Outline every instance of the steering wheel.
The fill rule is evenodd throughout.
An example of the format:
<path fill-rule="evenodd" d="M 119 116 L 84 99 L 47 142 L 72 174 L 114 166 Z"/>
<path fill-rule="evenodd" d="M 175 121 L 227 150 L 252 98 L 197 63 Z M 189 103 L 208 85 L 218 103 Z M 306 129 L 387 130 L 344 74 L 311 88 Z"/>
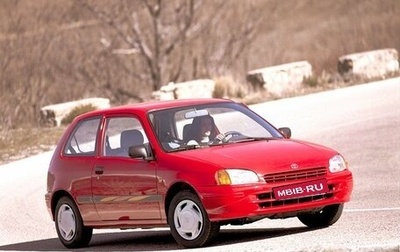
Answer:
<path fill-rule="evenodd" d="M 243 134 L 238 131 L 232 130 L 233 131 L 228 131 L 224 133 L 223 132 L 223 137 L 222 139 L 216 138 L 222 142 L 226 143 L 227 142 L 234 137 L 242 136 Z"/>
<path fill-rule="evenodd" d="M 183 144 L 183 140 L 180 139 L 172 135 L 168 132 L 167 132 L 164 137 L 164 140 L 167 142 L 172 143 Z"/>

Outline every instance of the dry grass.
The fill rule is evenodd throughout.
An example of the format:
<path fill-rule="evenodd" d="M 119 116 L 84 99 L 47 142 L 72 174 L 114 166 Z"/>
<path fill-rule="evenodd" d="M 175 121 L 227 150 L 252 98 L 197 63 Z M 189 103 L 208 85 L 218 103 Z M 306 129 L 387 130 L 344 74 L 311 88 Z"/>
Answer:
<path fill-rule="evenodd" d="M 53 149 L 58 142 L 62 134 L 65 130 L 65 127 L 58 127 L 56 128 L 24 128 L 18 129 L 4 130 L 0 131 L 0 164 L 2 164 L 17 160 Z"/>

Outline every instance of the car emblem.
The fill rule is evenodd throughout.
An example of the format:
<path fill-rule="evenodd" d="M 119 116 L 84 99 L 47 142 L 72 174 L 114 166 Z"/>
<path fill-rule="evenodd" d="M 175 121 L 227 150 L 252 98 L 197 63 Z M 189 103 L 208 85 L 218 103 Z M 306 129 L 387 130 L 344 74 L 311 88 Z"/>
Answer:
<path fill-rule="evenodd" d="M 299 168 L 298 164 L 294 163 L 293 162 L 290 166 L 291 169 L 298 169 Z"/>

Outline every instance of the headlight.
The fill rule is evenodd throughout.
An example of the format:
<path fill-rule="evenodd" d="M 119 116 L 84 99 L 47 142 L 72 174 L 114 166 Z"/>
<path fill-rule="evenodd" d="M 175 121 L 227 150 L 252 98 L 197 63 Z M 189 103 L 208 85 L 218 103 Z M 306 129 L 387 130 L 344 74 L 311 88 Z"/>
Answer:
<path fill-rule="evenodd" d="M 340 155 L 334 155 L 329 161 L 329 169 L 332 173 L 336 173 L 347 169 L 347 164 L 343 157 Z"/>
<path fill-rule="evenodd" d="M 249 170 L 239 169 L 223 169 L 225 170 L 220 170 L 216 173 L 215 177 L 217 184 L 222 185 L 235 185 L 252 183 L 256 183 L 260 181 L 260 180 L 258 176 L 255 172 Z"/>

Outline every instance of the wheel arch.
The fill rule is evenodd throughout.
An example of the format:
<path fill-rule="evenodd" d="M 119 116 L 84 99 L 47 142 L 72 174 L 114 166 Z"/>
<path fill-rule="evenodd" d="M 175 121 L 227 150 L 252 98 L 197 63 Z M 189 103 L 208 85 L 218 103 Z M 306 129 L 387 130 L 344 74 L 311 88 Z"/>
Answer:
<path fill-rule="evenodd" d="M 63 197 L 67 197 L 74 201 L 76 201 L 73 198 L 67 191 L 63 190 L 59 190 L 54 193 L 51 200 L 51 210 L 53 222 L 55 219 L 55 209 L 57 205 L 57 202 Z"/>
<path fill-rule="evenodd" d="M 176 183 L 170 187 L 166 195 L 165 199 L 164 210 L 167 217 L 168 215 L 168 210 L 171 202 L 173 198 L 178 192 L 186 190 L 198 195 L 196 191 L 192 186 L 187 183 L 183 182 L 178 182 Z"/>

